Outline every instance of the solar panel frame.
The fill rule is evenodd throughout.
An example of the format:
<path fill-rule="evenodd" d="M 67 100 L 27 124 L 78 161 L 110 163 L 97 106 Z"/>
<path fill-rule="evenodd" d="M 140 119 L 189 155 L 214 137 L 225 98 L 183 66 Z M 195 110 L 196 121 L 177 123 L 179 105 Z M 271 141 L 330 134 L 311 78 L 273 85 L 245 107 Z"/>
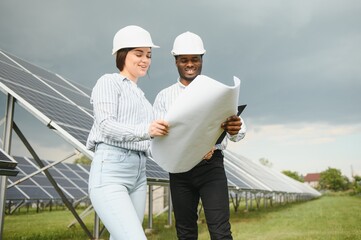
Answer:
<path fill-rule="evenodd" d="M 15 160 L 2 149 L 0 147 L 0 176 L 16 176 L 19 172 L 17 168 L 17 164 L 18 164 Z"/>

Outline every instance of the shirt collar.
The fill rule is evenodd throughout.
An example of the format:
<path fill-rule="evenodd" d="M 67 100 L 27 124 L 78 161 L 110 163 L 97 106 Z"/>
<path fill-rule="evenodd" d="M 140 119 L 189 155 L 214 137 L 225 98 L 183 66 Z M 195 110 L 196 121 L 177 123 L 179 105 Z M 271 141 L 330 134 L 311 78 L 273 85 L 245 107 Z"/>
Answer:
<path fill-rule="evenodd" d="M 131 83 L 132 85 L 137 87 L 137 84 L 132 81 L 126 77 L 119 73 L 121 81 L 122 80 L 123 81 L 127 81 Z"/>
<path fill-rule="evenodd" d="M 135 89 L 136 92 L 139 92 L 137 93 L 143 96 L 145 95 L 143 91 L 138 87 L 138 85 L 126 77 L 121 74 L 119 74 L 120 78 L 123 82 L 127 82 L 129 86 L 130 83 L 130 86 L 133 86 L 130 88 Z"/>
<path fill-rule="evenodd" d="M 187 87 L 182 83 L 181 82 L 179 77 L 177 80 L 178 84 L 178 86 L 182 88 L 183 89 Z"/>

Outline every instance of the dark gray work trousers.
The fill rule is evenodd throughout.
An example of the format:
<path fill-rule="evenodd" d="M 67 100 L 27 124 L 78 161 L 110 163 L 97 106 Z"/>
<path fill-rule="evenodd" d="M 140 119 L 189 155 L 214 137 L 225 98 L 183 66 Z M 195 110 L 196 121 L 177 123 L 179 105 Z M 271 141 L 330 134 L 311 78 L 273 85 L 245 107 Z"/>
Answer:
<path fill-rule="evenodd" d="M 179 240 L 194 240 L 198 239 L 198 229 L 197 225 L 198 215 L 197 208 L 199 203 L 199 199 L 201 199 L 207 224 L 211 239 L 214 240 L 232 239 L 231 232 L 231 227 L 229 221 L 230 216 L 227 180 L 225 173 L 223 161 L 223 154 L 220 150 L 216 150 L 210 160 L 201 162 L 189 171 L 184 173 L 170 173 L 170 187 L 174 212 L 176 225 L 177 235 Z"/>

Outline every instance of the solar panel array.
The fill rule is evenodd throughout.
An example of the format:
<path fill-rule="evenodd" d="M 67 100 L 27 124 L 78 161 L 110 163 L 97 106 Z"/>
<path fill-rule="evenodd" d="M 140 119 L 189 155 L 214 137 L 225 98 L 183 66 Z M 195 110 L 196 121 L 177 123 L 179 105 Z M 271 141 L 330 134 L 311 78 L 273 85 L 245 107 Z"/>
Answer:
<path fill-rule="evenodd" d="M 91 90 L 65 79 L 58 75 L 33 65 L 8 53 L 0 50 L 0 89 L 7 94 L 11 94 L 30 112 L 39 118 L 46 124 L 50 125 L 60 132 L 63 137 L 69 141 L 77 148 L 85 154 L 89 154 L 89 151 L 85 149 L 85 145 L 87 137 L 93 123 L 92 110 L 89 100 Z M 236 156 L 232 153 L 226 150 L 225 153 L 225 166 L 229 187 L 235 190 L 251 190 L 269 192 L 280 192 L 303 193 L 319 196 L 318 192 L 298 183 L 280 173 L 273 172 L 241 156 Z M 147 162 L 147 178 L 149 183 L 160 183 L 169 181 L 168 173 L 163 170 L 153 161 L 149 159 Z M 57 180 L 65 186 L 69 184 L 63 179 L 74 177 L 71 171 L 66 171 L 65 166 L 64 169 L 50 170 Z M 71 196 L 80 196 L 84 193 L 78 189 L 69 189 L 67 194 L 71 199 Z M 21 174 L 27 174 L 27 169 L 22 170 Z M 50 196 L 56 196 L 56 193 L 51 193 Z M 77 184 L 81 184 L 81 182 L 73 180 Z M 62 170 L 66 172 L 61 174 Z M 24 159 L 20 160 L 24 163 Z"/>

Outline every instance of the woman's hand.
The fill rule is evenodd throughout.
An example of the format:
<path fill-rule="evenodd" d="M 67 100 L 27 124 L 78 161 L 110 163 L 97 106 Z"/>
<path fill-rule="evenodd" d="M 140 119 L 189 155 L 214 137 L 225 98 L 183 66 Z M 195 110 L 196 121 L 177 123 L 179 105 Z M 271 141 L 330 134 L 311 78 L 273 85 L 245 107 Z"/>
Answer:
<path fill-rule="evenodd" d="M 159 136 L 163 136 L 168 134 L 169 126 L 168 122 L 167 122 L 163 120 L 154 120 L 150 125 L 148 132 L 151 137 Z"/>

